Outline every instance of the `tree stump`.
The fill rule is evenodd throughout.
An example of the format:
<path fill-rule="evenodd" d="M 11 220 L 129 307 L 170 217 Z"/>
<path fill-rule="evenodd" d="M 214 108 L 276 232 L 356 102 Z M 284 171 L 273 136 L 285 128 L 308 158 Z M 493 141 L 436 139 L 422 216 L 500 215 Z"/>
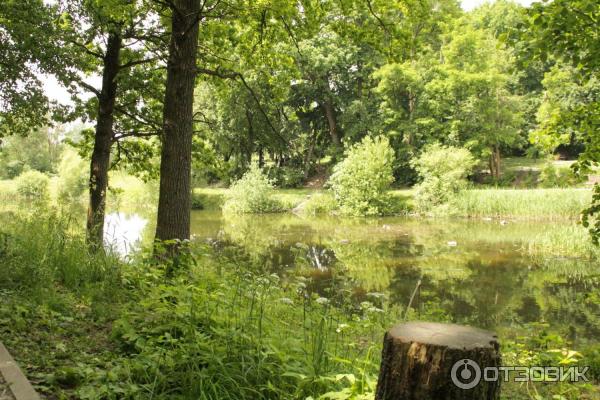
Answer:
<path fill-rule="evenodd" d="M 395 326 L 385 334 L 383 346 L 381 366 L 375 400 L 498 400 L 500 393 L 500 379 L 488 382 L 484 378 L 484 367 L 500 367 L 499 343 L 495 334 L 479 329 L 459 325 L 422 322 L 411 322 Z"/>

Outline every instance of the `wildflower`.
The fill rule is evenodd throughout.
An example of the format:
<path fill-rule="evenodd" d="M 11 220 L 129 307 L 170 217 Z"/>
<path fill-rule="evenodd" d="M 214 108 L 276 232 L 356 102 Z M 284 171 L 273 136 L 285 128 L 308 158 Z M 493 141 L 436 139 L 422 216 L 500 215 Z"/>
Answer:
<path fill-rule="evenodd" d="M 328 299 L 323 297 L 320 297 L 316 299 L 316 302 L 319 304 L 323 305 L 328 304 L 329 300 Z"/>
<path fill-rule="evenodd" d="M 340 333 L 345 329 L 349 327 L 349 325 L 344 323 L 341 324 L 340 323 L 336 329 L 336 332 L 339 333 Z"/>
<path fill-rule="evenodd" d="M 279 301 L 285 304 L 292 305 L 294 304 L 292 299 L 284 297 L 285 298 L 280 298 Z"/>

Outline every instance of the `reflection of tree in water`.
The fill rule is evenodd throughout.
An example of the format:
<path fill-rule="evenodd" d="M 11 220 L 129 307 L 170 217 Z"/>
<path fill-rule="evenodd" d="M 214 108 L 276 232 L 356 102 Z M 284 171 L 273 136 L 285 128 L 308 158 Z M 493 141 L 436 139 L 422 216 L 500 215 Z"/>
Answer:
<path fill-rule="evenodd" d="M 550 323 L 552 330 L 592 337 L 600 334 L 600 286 L 597 268 L 578 260 L 554 259 L 532 259 L 520 253 L 514 242 L 505 242 L 504 236 L 487 237 L 491 227 L 481 230 L 487 235 L 478 235 L 478 230 L 457 231 L 444 226 L 416 224 L 383 225 L 379 223 L 362 224 L 354 220 L 349 224 L 342 220 L 306 220 L 288 215 L 264 216 L 238 216 L 222 220 L 222 230 L 213 244 L 221 256 L 257 271 L 280 274 L 284 279 L 304 276 L 308 293 L 316 293 L 340 304 L 348 300 L 355 305 L 369 298 L 368 292 L 385 292 L 393 303 L 406 307 L 420 279 L 421 284 L 414 297 L 412 307 L 418 318 L 434 320 L 447 320 L 490 328 L 518 325 L 543 320 Z M 456 239 L 459 246 L 448 246 L 449 239 Z"/>
<path fill-rule="evenodd" d="M 435 271 L 428 268 L 424 270 L 419 265 L 399 266 L 389 287 L 391 300 L 403 306 L 407 306 L 419 280 L 421 284 L 412 304 L 418 315 L 434 316 L 438 313 L 438 318 L 444 319 L 447 317 L 454 322 L 469 323 L 483 327 L 493 327 L 515 318 L 514 313 L 515 306 L 520 304 L 527 270 L 522 264 L 512 259 L 483 260 L 479 258 L 463 261 L 458 267 L 464 269 L 465 275 L 457 274 L 453 277 L 448 275 L 445 269 L 456 266 L 440 265 L 439 272 L 441 279 Z"/>
<path fill-rule="evenodd" d="M 551 320 L 560 322 L 564 331 L 568 331 L 574 337 L 570 338 L 575 340 L 578 335 L 588 337 L 600 338 L 600 275 L 592 275 L 583 277 L 566 277 L 562 282 L 547 282 L 543 292 L 547 306 L 547 318 Z"/>
<path fill-rule="evenodd" d="M 415 246 L 407 235 L 394 240 L 376 241 L 361 241 L 344 243 L 338 242 L 330 244 L 337 258 L 344 269 L 346 275 L 355 280 L 357 285 L 367 291 L 384 291 L 389 287 L 396 270 L 396 266 L 403 260 L 413 259 L 422 253 L 423 249 L 419 246 Z"/>

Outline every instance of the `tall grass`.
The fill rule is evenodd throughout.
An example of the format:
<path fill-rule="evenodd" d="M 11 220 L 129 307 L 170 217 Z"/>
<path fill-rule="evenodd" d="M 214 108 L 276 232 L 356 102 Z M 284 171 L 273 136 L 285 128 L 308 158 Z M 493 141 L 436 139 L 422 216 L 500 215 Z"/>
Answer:
<path fill-rule="evenodd" d="M 0 214 L 0 234 L 2 238 L 0 245 L 0 289 L 24 292 L 29 296 L 44 301 L 43 296 L 50 296 L 52 291 L 67 290 L 88 298 L 102 297 L 108 302 L 114 299 L 115 292 L 120 284 L 120 261 L 113 254 L 95 253 L 89 252 L 79 224 L 68 216 L 49 210 L 37 209 L 27 213 L 23 212 L 18 213 L 10 212 Z"/>
<path fill-rule="evenodd" d="M 587 189 L 474 189 L 461 192 L 451 204 L 450 211 L 453 215 L 468 217 L 480 217 L 553 220 L 578 219 L 581 212 L 591 201 L 591 191 Z"/>
<path fill-rule="evenodd" d="M 282 280 L 240 262 L 225 261 L 204 247 L 192 248 L 178 262 L 180 271 L 170 278 L 166 273 L 172 267 L 141 253 L 128 264 L 109 254 L 88 253 L 81 229 L 69 219 L 52 211 L 38 211 L 34 213 L 5 215 L 0 243 L 0 333 L 5 343 L 13 348 L 21 364 L 34 366 L 39 388 L 55 398 L 209 399 L 294 399 L 320 396 L 329 392 L 369 393 L 373 392 L 378 366 L 379 348 L 384 327 L 392 324 L 401 311 L 388 309 L 379 297 L 371 303 L 356 304 L 343 286 L 318 294 L 308 288 L 310 283 L 299 277 Z"/>

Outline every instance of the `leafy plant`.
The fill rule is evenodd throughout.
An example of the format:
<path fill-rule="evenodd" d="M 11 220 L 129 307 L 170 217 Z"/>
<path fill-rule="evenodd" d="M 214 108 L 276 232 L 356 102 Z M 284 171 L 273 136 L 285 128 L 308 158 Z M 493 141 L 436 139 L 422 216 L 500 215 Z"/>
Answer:
<path fill-rule="evenodd" d="M 62 154 L 60 163 L 58 167 L 58 195 L 60 200 L 69 201 L 78 200 L 84 192 L 86 188 L 88 180 L 87 171 L 87 164 L 73 149 L 66 147 Z"/>
<path fill-rule="evenodd" d="M 273 183 L 261 170 L 258 166 L 253 164 L 247 172 L 237 181 L 232 184 L 227 194 L 226 200 L 223 206 L 223 211 L 227 213 L 239 214 L 252 213 L 261 213 L 276 212 L 281 210 L 280 204 L 272 198 L 273 190 Z"/>
<path fill-rule="evenodd" d="M 275 186 L 282 188 L 292 188 L 299 187 L 302 183 L 304 179 L 304 173 L 299 167 L 287 166 L 281 167 L 273 167 L 269 169 L 268 174 L 269 178 L 271 179 Z"/>
<path fill-rule="evenodd" d="M 439 144 L 434 144 L 427 147 L 423 152 L 420 157 L 412 162 L 413 166 L 417 171 L 422 180 L 422 182 L 416 186 L 415 200 L 418 208 L 423 211 L 428 211 L 438 206 L 448 204 L 467 184 L 466 178 L 471 172 L 476 163 L 476 161 L 468 150 L 449 146 L 443 146 Z"/>
<path fill-rule="evenodd" d="M 49 196 L 49 180 L 48 176 L 38 171 L 31 170 L 21 174 L 16 180 L 16 189 L 17 193 L 23 200 L 30 201 L 40 201 L 42 202 L 47 200 Z"/>
<path fill-rule="evenodd" d="M 360 143 L 350 147 L 346 152 L 346 158 L 336 165 L 328 183 L 332 189 L 336 200 L 343 214 L 358 216 L 380 215 L 385 214 L 389 207 L 389 198 L 387 191 L 394 180 L 393 173 L 394 153 L 387 138 L 383 137 L 372 138 L 367 136 Z"/>

